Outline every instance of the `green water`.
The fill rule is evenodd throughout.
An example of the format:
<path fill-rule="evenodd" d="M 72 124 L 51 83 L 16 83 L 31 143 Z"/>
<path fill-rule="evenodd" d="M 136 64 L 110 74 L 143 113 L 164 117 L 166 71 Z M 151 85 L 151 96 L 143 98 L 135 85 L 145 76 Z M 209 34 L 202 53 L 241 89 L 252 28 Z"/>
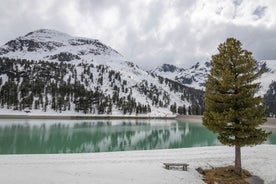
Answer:
<path fill-rule="evenodd" d="M 9 120 L 0 119 L 0 154 L 16 154 L 71 153 L 104 152 L 113 151 L 138 150 L 162 149 L 181 148 L 207 146 L 220 145 L 215 135 L 204 127 L 199 123 L 194 123 L 172 120 Z M 269 138 L 266 143 L 271 144 L 276 144 L 276 131 L 273 130 L 273 134 Z"/>

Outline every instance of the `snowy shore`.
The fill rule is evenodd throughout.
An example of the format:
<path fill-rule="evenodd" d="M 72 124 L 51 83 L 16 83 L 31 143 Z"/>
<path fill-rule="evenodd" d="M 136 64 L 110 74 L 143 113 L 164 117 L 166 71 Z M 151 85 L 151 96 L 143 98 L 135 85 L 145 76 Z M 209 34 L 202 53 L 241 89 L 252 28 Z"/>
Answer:
<path fill-rule="evenodd" d="M 163 150 L 136 151 L 78 154 L 52 154 L 30 155 L 0 155 L 0 183 L 19 184 L 40 183 L 40 184 L 59 183 L 64 183 L 69 184 L 78 183 L 117 184 L 126 183 L 149 184 L 156 183 L 160 184 L 164 183 L 172 183 L 176 184 L 181 183 L 203 183 L 201 176 L 195 169 L 199 167 L 206 168 L 210 168 L 210 166 L 224 166 L 233 164 L 234 158 L 234 147 L 216 146 L 214 147 L 204 147 L 177 149 Z M 242 163 L 244 168 L 248 169 L 251 173 L 260 177 L 268 184 L 276 183 L 276 172 L 275 168 L 276 162 L 276 146 L 272 145 L 259 145 L 254 147 L 248 147 L 242 148 Z M 176 170 L 167 170 L 163 168 L 163 162 L 183 162 L 189 164 L 188 171 Z"/>
<path fill-rule="evenodd" d="M 124 115 L 120 113 L 108 114 L 101 114 L 95 115 L 79 113 L 63 112 L 64 113 L 51 112 L 41 113 L 40 111 L 36 111 L 28 113 L 22 111 L 20 112 L 14 112 L 11 110 L 1 110 L 0 115 L 0 119 L 152 119 L 150 118 L 159 119 L 174 119 L 178 116 L 172 114 L 160 113 L 140 114 L 139 115 L 133 114 L 129 115 L 129 114 Z"/>
<path fill-rule="evenodd" d="M 26 114 L 25 112 L 17 113 L 12 113 L 0 112 L 0 119 L 168 119 L 187 120 L 193 122 L 201 122 L 202 120 L 202 115 L 180 115 L 182 116 L 172 115 L 153 114 L 147 115 L 98 115 L 80 114 L 69 114 L 63 113 L 65 114 L 52 113 L 46 114 L 40 113 L 36 113 Z M 276 118 L 267 118 L 267 122 L 263 125 L 266 126 L 276 126 Z"/>

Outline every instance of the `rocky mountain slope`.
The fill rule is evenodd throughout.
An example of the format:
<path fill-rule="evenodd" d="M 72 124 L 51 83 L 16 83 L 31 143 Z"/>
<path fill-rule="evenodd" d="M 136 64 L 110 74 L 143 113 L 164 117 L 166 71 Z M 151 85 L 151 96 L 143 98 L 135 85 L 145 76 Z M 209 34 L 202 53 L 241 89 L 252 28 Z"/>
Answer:
<path fill-rule="evenodd" d="M 198 89 L 204 89 L 204 81 L 206 80 L 208 73 L 210 70 L 210 62 L 200 63 L 199 62 L 189 68 L 180 68 L 170 64 L 163 64 L 162 66 L 158 67 L 150 72 L 160 76 L 174 80 L 179 82 L 187 86 Z"/>
<path fill-rule="evenodd" d="M 204 81 L 206 80 L 211 67 L 209 62 L 199 63 L 199 62 L 189 68 L 180 68 L 173 65 L 167 64 L 163 64 L 162 66 L 158 67 L 150 72 L 156 75 L 162 76 L 162 77 L 177 81 L 185 85 L 196 89 L 200 89 L 203 90 L 204 88 Z M 260 89 L 258 93 L 263 96 L 265 94 L 266 94 L 270 84 L 276 79 L 276 61 L 272 60 L 268 60 L 266 61 L 261 61 L 259 62 L 259 66 L 263 68 L 265 72 L 257 81 L 262 83 L 261 84 L 262 88 Z"/>
<path fill-rule="evenodd" d="M 125 60 L 124 57 L 115 50 L 97 40 L 70 36 L 71 35 L 52 30 L 41 29 L 27 34 L 10 41 L 0 48 L 0 106 L 2 114 L 8 113 L 57 114 L 80 115 L 84 114 L 93 115 L 131 115 L 154 116 L 169 116 L 177 113 L 182 114 L 201 114 L 203 110 L 202 91 L 188 87 L 178 82 L 155 75 L 143 70 L 133 63 Z"/>

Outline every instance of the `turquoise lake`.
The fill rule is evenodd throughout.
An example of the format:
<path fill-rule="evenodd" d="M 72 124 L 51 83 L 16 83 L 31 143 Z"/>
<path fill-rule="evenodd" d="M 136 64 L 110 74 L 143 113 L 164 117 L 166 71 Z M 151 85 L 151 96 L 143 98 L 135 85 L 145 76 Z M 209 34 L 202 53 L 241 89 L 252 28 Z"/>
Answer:
<path fill-rule="evenodd" d="M 77 153 L 102 152 L 136 150 L 166 149 L 195 147 L 221 145 L 217 139 L 215 134 L 211 132 L 199 123 L 185 121 L 169 120 L 117 120 L 59 120 L 11 119 L 0 119 L 0 154 L 35 154 L 58 153 Z M 268 128 L 273 132 L 265 143 L 268 144 L 276 144 L 276 128 Z"/>

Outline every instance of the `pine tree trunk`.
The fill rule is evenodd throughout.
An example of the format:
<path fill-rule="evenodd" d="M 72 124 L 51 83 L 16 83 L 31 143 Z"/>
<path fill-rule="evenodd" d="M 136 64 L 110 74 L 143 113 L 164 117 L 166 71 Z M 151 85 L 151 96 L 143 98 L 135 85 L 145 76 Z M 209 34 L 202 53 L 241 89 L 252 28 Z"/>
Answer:
<path fill-rule="evenodd" d="M 239 146 L 235 146 L 235 172 L 236 174 L 241 176 L 242 174 L 241 159 L 241 147 Z"/>

